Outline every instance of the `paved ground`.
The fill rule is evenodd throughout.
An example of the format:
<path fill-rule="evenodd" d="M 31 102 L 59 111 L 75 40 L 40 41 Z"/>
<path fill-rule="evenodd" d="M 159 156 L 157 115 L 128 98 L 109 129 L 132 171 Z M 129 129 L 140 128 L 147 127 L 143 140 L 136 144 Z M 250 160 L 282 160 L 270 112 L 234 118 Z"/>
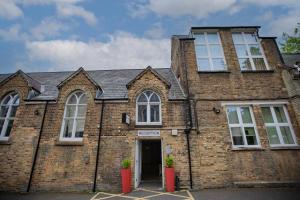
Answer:
<path fill-rule="evenodd" d="M 8 193 L 0 192 L 0 200 L 105 200 L 103 199 L 112 200 L 132 200 L 136 199 L 143 200 L 185 200 L 189 199 L 206 200 L 300 200 L 300 188 L 239 188 L 235 189 L 215 189 L 203 190 L 191 192 L 183 191 L 170 194 L 171 193 L 164 193 L 159 191 L 155 191 L 143 189 L 124 195 L 118 194 L 113 194 L 101 192 L 96 194 L 86 193 L 30 193 L 26 194 L 14 193 Z"/>

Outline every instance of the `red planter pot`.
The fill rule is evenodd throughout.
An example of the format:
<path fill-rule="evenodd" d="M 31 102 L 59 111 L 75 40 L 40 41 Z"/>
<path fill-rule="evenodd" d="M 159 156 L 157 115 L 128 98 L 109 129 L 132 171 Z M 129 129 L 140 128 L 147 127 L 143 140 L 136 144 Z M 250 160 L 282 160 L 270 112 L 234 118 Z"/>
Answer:
<path fill-rule="evenodd" d="M 127 169 L 121 169 L 122 185 L 122 191 L 123 193 L 127 193 L 131 192 L 131 169 L 129 168 Z"/>
<path fill-rule="evenodd" d="M 175 188 L 175 172 L 173 167 L 171 168 L 167 168 L 166 166 L 165 170 L 165 174 L 166 186 L 166 191 L 169 192 L 174 192 Z"/>

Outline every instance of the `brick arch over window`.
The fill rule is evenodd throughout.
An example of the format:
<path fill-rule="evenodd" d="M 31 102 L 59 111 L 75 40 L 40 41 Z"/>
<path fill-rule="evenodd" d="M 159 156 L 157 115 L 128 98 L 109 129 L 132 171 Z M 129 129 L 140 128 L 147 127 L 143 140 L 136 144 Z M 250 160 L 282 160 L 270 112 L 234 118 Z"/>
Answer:
<path fill-rule="evenodd" d="M 10 92 L 4 96 L 1 100 L 0 107 L 0 140 L 8 140 L 10 135 L 11 129 L 12 129 L 14 120 L 18 106 L 19 106 L 20 100 L 19 94 L 17 92 L 13 91 L 14 92 Z"/>
<path fill-rule="evenodd" d="M 62 125 L 60 135 L 60 140 L 63 141 L 82 141 L 84 129 L 86 115 L 87 105 L 87 96 L 85 92 L 81 90 L 76 90 L 69 95 L 66 101 L 65 106 Z"/>
<path fill-rule="evenodd" d="M 139 94 L 136 100 L 136 121 L 137 125 L 160 125 L 162 124 L 161 99 L 159 95 L 155 92 L 152 90 L 147 89 L 149 90 L 145 90 Z"/>

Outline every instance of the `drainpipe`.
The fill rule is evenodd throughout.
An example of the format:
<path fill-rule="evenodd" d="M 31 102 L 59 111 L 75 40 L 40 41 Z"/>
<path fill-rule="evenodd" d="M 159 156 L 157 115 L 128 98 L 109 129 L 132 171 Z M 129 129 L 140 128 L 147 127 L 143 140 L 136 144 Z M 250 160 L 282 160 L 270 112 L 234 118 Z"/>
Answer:
<path fill-rule="evenodd" d="M 92 191 L 94 192 L 96 191 L 97 181 L 98 165 L 100 152 L 100 148 L 101 136 L 103 124 L 103 118 L 104 104 L 104 100 L 102 100 L 101 109 L 100 123 L 98 140 L 97 149 L 96 160 L 96 164 L 94 176 L 93 189 Z"/>
<path fill-rule="evenodd" d="M 189 118 L 186 122 L 186 129 L 184 130 L 185 136 L 186 134 L 187 146 L 188 154 L 189 170 L 190 184 L 190 188 L 193 189 L 193 183 L 192 170 L 191 159 L 190 144 L 190 140 L 189 136 L 191 131 L 192 125 L 192 112 L 191 108 L 190 95 L 188 79 L 188 72 L 186 62 L 184 49 L 184 45 L 182 41 L 181 40 L 181 44 L 183 51 L 181 51 L 182 53 L 183 58 L 184 62 L 183 62 L 185 73 L 186 84 L 187 98 L 188 113 L 188 118 Z"/>
<path fill-rule="evenodd" d="M 43 129 L 46 113 L 48 105 L 48 101 L 47 100 L 44 108 L 44 111 L 41 125 L 39 134 L 38 141 L 35 152 L 33 161 L 32 165 L 29 179 L 26 192 L 29 192 L 30 190 L 30 188 L 31 184 L 34 171 L 35 167 L 35 165 L 37 158 L 39 148 L 40 144 L 41 137 Z"/>

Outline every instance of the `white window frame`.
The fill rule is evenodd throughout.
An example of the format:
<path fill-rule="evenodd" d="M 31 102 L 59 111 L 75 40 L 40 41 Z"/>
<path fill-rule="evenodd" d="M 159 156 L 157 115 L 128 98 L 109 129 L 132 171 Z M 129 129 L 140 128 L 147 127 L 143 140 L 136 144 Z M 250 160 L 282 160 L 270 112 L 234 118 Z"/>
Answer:
<path fill-rule="evenodd" d="M 10 117 L 11 111 L 13 106 L 19 106 L 19 103 L 16 104 L 11 102 L 14 102 L 18 97 L 19 99 L 19 94 L 15 92 L 12 92 L 8 94 L 2 99 L 0 106 L 1 104 L 0 110 L 4 103 L 3 103 L 7 98 L 11 98 L 7 105 L 9 106 L 8 110 L 5 117 L 0 117 L 1 120 L 4 120 L 3 126 L 0 135 L 0 141 L 8 141 L 10 136 L 10 133 L 9 136 L 4 136 L 7 130 L 9 121 L 13 120 L 14 123 L 15 117 L 16 116 Z"/>
<path fill-rule="evenodd" d="M 78 107 L 81 106 L 87 106 L 87 103 L 83 104 L 81 104 L 79 103 L 79 99 L 84 95 L 86 95 L 83 91 L 79 90 L 72 92 L 67 99 L 65 106 L 63 118 L 63 122 L 61 128 L 59 140 L 62 141 L 70 141 L 79 142 L 83 140 L 83 137 L 75 137 L 76 130 L 77 124 L 77 120 L 79 119 L 83 119 L 84 121 L 86 117 L 86 112 L 84 117 L 78 117 Z M 66 119 L 73 119 L 72 136 L 70 137 L 64 137 L 64 131 L 66 123 Z M 67 106 L 76 106 L 75 110 L 74 117 L 66 117 L 67 111 Z M 76 104 L 70 104 L 68 103 L 70 99 L 73 95 L 75 95 L 77 100 Z M 74 94 L 79 92 L 83 93 L 79 96 L 79 98 Z M 85 120 L 84 122 L 85 125 Z"/>
<path fill-rule="evenodd" d="M 233 148 L 261 148 L 260 138 L 259 137 L 255 120 L 252 108 L 252 106 L 248 105 L 228 105 L 230 106 L 226 106 L 226 112 L 228 123 L 229 128 L 231 137 L 232 145 Z M 234 145 L 233 139 L 233 135 L 231 129 L 233 127 L 237 127 L 241 128 L 244 145 Z M 244 128 L 247 127 L 253 127 L 257 141 L 257 145 L 248 145 Z M 237 114 L 239 123 L 237 124 L 230 124 L 229 117 L 227 110 L 228 107 L 236 107 L 237 110 Z M 242 107 L 248 107 L 250 112 L 252 123 L 243 123 L 240 108 Z"/>
<path fill-rule="evenodd" d="M 219 33 L 220 32 L 202 32 L 200 33 L 194 33 L 193 36 L 195 35 L 204 34 L 205 43 L 197 43 L 197 40 L 195 40 L 195 45 L 196 59 L 198 71 L 204 71 L 202 72 L 211 71 L 225 71 L 227 70 L 227 66 L 224 53 L 222 44 L 221 39 Z M 220 47 L 222 52 L 222 56 L 218 57 L 212 57 L 211 52 L 210 45 L 220 45 Z M 201 66 L 199 66 L 198 61 L 198 59 L 207 59 L 209 60 L 210 70 L 201 70 Z M 224 63 L 224 69 L 220 70 L 218 69 L 214 69 L 213 63 L 212 59 L 223 59 Z M 216 33 L 218 38 L 218 43 L 209 43 L 207 38 L 207 34 L 210 33 Z M 206 47 L 207 49 L 207 56 L 204 56 L 198 55 L 196 46 L 202 45 Z"/>
<path fill-rule="evenodd" d="M 155 92 L 152 90 L 146 90 L 139 94 L 136 100 L 136 125 L 162 125 L 162 120 L 161 103 L 161 99 L 159 95 Z M 147 107 L 147 122 L 139 122 L 138 115 L 138 106 L 141 105 L 146 105 Z M 150 105 L 159 105 L 159 122 L 151 122 L 151 114 Z M 159 100 L 159 102 L 150 102 L 150 100 L 153 94 L 156 94 L 158 96 Z M 143 93 L 146 96 L 146 97 L 148 101 L 146 102 L 138 102 L 138 100 Z M 148 99 L 148 96 L 145 94 L 144 93 L 148 91 L 152 92 L 152 93 Z"/>
<path fill-rule="evenodd" d="M 264 121 L 264 124 L 266 132 L 267 132 L 267 127 L 275 127 L 277 132 L 280 143 L 281 144 L 271 144 L 268 134 L 267 135 L 270 147 L 279 147 L 294 146 L 298 146 L 297 140 L 293 129 L 286 106 L 281 104 L 277 105 L 264 105 L 260 106 L 261 108 L 266 107 L 270 108 L 273 120 L 273 123 L 265 123 Z M 285 144 L 284 142 L 280 128 L 280 126 L 288 126 L 290 129 L 292 137 L 295 143 L 293 144 Z M 284 113 L 287 120 L 288 121 L 283 123 L 279 122 L 278 123 L 277 117 L 274 110 L 274 107 L 283 107 Z"/>
<path fill-rule="evenodd" d="M 255 65 L 253 59 L 258 58 L 263 58 L 266 68 L 266 70 L 270 70 L 267 60 L 264 53 L 263 49 L 261 45 L 261 40 L 262 39 L 258 38 L 257 34 L 249 32 L 234 32 L 231 34 L 241 34 L 243 39 L 243 43 L 235 43 L 233 38 L 234 45 L 245 45 L 246 47 L 247 52 L 248 56 L 240 57 L 238 56 L 236 47 L 235 46 L 236 53 L 238 60 L 241 59 L 249 59 L 250 61 L 251 67 L 253 71 L 257 70 Z M 261 55 L 251 55 L 251 53 L 249 45 L 258 45 L 261 53 Z M 258 42 L 256 43 L 248 43 L 246 39 L 245 38 L 245 34 L 255 34 L 255 36 Z M 242 70 L 240 65 L 240 69 L 243 71 L 250 71 L 248 70 Z"/>

